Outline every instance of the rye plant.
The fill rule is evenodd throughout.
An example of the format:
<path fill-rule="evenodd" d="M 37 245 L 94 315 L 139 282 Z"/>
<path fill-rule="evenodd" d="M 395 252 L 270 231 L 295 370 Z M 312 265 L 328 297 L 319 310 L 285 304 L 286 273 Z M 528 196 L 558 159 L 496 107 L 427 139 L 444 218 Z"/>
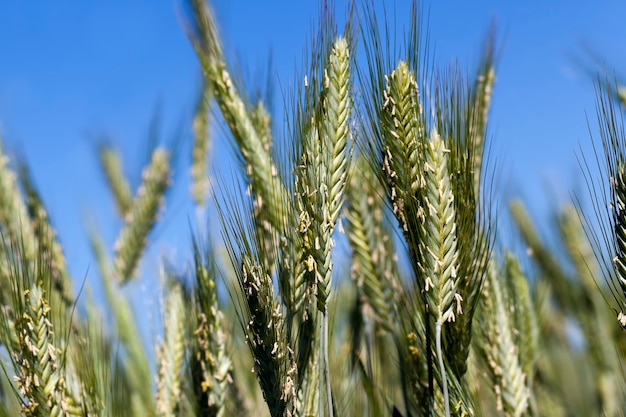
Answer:
<path fill-rule="evenodd" d="M 408 30 L 398 43 L 388 22 L 379 20 L 373 2 L 351 3 L 345 27 L 338 27 L 331 7 L 323 6 L 304 66 L 285 90 L 285 114 L 271 113 L 268 100 L 252 97 L 228 61 L 211 6 L 202 0 L 187 0 L 182 7 L 183 26 L 198 57 L 202 78 L 190 132 L 190 199 L 201 214 L 214 213 L 190 226 L 188 265 L 180 267 L 164 260 L 158 262 L 162 319 L 152 347 L 139 337 L 146 324 L 136 318 L 124 288 L 142 273 L 142 263 L 155 262 L 144 254 L 163 212 L 180 146 L 154 146 L 137 185 L 127 178 L 122 156 L 109 141 L 97 145 L 99 161 L 122 223 L 114 246 L 108 249 L 96 227 L 88 230 L 106 305 L 100 307 L 69 273 L 62 247 L 28 168 L 10 160 L 0 147 L 0 342 L 4 376 L 0 381 L 0 416 L 335 416 L 619 416 L 626 405 L 624 329 L 626 325 L 626 138 L 624 134 L 622 89 L 605 80 L 597 84 L 601 143 L 593 160 L 581 154 L 582 167 L 599 162 L 600 176 L 585 175 L 593 197 L 590 211 L 580 201 L 556 210 L 553 232 L 558 244 L 547 245 L 521 201 L 512 201 L 509 211 L 527 251 L 515 253 L 496 237 L 492 167 L 486 157 L 489 112 L 496 78 L 496 37 L 489 31 L 475 67 L 469 71 L 458 63 L 436 68 L 419 7 L 413 3 Z M 209 152 L 215 124 L 224 123 L 242 179 L 209 181 Z"/>

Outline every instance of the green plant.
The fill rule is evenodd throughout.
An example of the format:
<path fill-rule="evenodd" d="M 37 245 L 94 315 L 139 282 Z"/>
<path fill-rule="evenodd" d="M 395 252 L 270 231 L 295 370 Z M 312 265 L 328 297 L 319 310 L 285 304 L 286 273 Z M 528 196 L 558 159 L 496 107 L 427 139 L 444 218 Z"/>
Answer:
<path fill-rule="evenodd" d="M 242 188 L 223 182 L 214 191 L 227 262 L 219 243 L 194 231 L 190 269 L 182 275 L 163 261 L 163 332 L 157 347 L 154 376 L 129 303 L 120 289 L 134 279 L 170 182 L 173 149 L 153 148 L 135 196 L 124 173 L 120 154 L 107 142 L 98 147 L 102 170 L 123 222 L 111 260 L 97 230 L 89 232 L 110 313 L 111 332 L 104 331 L 102 314 L 89 296 L 77 300 L 86 307 L 77 311 L 64 255 L 41 199 L 25 166 L 17 176 L 0 148 L 0 287 L 2 360 L 5 377 L 0 385 L 0 415 L 57 416 L 190 416 L 262 415 L 281 416 L 386 415 L 401 416 L 516 416 L 619 415 L 626 404 L 624 322 L 626 227 L 625 223 L 624 131 L 613 88 L 597 88 L 605 178 L 588 182 L 596 197 L 594 209 L 605 226 L 596 233 L 591 221 L 568 205 L 555 216 L 560 247 L 546 246 L 521 201 L 511 203 L 511 213 L 531 256 L 528 260 L 496 244 L 489 171 L 483 160 L 494 77 L 494 34 L 489 34 L 476 70 L 469 75 L 457 65 L 439 69 L 431 68 L 417 4 L 411 10 L 411 23 L 401 50 L 393 50 L 387 22 L 378 22 L 371 3 L 354 6 L 343 32 L 337 28 L 331 12 L 324 8 L 302 86 L 287 94 L 287 132 L 273 132 L 272 116 L 263 100 L 253 101 L 231 74 L 210 7 L 202 0 L 188 0 L 184 25 L 201 65 L 203 80 L 193 124 L 191 197 L 199 208 L 208 203 L 207 156 L 210 146 L 209 127 L 217 110 L 229 129 L 245 183 Z M 615 297 L 618 325 L 602 294 L 607 291 Z M 350 263 L 336 262 L 337 249 L 350 256 Z M 607 197 L 612 203 L 606 214 L 601 205 Z"/>

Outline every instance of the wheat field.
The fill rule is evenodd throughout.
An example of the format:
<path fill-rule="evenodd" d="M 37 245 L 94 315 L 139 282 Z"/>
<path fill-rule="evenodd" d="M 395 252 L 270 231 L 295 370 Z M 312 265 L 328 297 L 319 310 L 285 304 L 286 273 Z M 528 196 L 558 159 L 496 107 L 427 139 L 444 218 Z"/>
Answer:
<path fill-rule="evenodd" d="M 154 147 L 142 173 L 140 186 L 134 191 L 124 173 L 121 153 L 108 143 L 98 145 L 100 167 L 122 222 L 114 247 L 107 249 L 98 230 L 90 230 L 91 244 L 104 290 L 105 309 L 76 288 L 55 229 L 27 167 L 17 167 L 0 147 L 0 338 L 3 373 L 0 379 L 0 416 L 395 416 L 622 416 L 626 407 L 626 144 L 623 92 L 610 77 L 599 76 L 596 83 L 599 132 L 591 132 L 596 155 L 578 155 L 592 205 L 585 209 L 576 197 L 554 215 L 555 243 L 546 244 L 520 199 L 507 206 L 531 263 L 498 240 L 493 167 L 488 159 L 489 115 L 496 78 L 497 35 L 487 30 L 478 66 L 467 69 L 456 63 L 439 69 L 430 64 L 424 21 L 417 3 L 409 11 L 412 21 L 397 48 L 388 25 L 367 1 L 353 3 L 344 27 L 338 27 L 333 12 L 323 6 L 297 86 L 285 93 L 286 115 L 271 114 L 263 99 L 253 99 L 228 63 L 210 4 L 202 0 L 189 0 L 181 6 L 183 26 L 204 74 L 195 110 L 189 170 L 193 182 L 188 197 L 200 208 L 213 204 L 216 217 L 202 220 L 221 229 L 220 241 L 192 228 L 189 235 L 193 250 L 184 274 L 166 264 L 158 265 L 162 275 L 162 335 L 155 346 L 147 346 L 140 337 L 142 327 L 122 289 L 141 274 L 140 265 L 172 183 L 172 164 L 178 148 Z M 213 123 L 224 123 L 245 185 L 209 179 L 208 155 Z M 276 119 L 285 120 L 283 131 L 276 131 Z"/>

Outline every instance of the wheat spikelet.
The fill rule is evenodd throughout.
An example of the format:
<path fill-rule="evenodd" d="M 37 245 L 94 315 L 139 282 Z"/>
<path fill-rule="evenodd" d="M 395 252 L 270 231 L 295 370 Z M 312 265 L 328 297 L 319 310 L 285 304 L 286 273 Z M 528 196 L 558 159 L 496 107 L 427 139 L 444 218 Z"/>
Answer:
<path fill-rule="evenodd" d="M 181 376 L 185 359 L 186 319 L 185 303 L 182 286 L 178 283 L 173 283 L 169 289 L 166 299 L 164 324 L 165 328 L 164 341 L 157 349 L 157 360 L 158 368 L 156 402 L 156 411 L 158 416 L 172 417 L 177 415 L 181 397 Z"/>
<path fill-rule="evenodd" d="M 446 417 L 450 415 L 446 370 L 443 356 L 441 338 L 443 323 L 455 321 L 457 315 L 462 313 L 462 299 L 456 290 L 458 283 L 458 261 L 455 208 L 448 169 L 448 151 L 436 131 L 432 131 L 430 140 L 425 151 L 424 176 L 425 187 L 422 202 L 424 210 L 421 235 L 423 240 L 419 244 L 421 277 L 418 272 L 418 279 L 422 280 L 420 286 L 425 293 L 426 313 L 436 319 L 435 333 L 436 355 L 438 360 L 443 392 Z"/>
<path fill-rule="evenodd" d="M 322 160 L 318 144 L 320 143 L 319 132 L 315 126 L 311 126 L 305 135 L 304 151 L 296 180 L 296 190 L 298 217 L 298 232 L 301 237 L 302 249 L 294 254 L 299 256 L 297 267 L 294 271 L 293 297 L 295 308 L 300 314 L 312 304 L 317 291 L 318 282 L 325 277 L 317 270 L 321 268 L 323 273 L 326 246 L 322 247 L 321 239 L 324 235 L 323 226 L 324 219 L 327 214 L 326 194 L 319 192 L 321 178 Z M 331 244 L 330 240 L 324 243 Z"/>
<path fill-rule="evenodd" d="M 125 175 L 124 175 L 121 157 L 118 151 L 108 144 L 103 143 L 99 146 L 98 153 L 101 167 L 115 200 L 118 211 L 123 219 L 131 209 L 133 200 L 130 186 Z"/>
<path fill-rule="evenodd" d="M 147 236 L 155 223 L 157 214 L 170 179 L 169 154 L 163 149 L 157 149 L 153 152 L 150 164 L 143 172 L 142 176 L 143 180 L 133 201 L 132 208 L 125 218 L 125 224 L 119 235 L 115 245 L 114 267 L 115 275 L 121 283 L 125 283 L 134 276 L 141 254 L 147 243 Z"/>
<path fill-rule="evenodd" d="M 322 142 L 328 149 L 325 153 L 331 160 L 329 167 L 329 217 L 328 221 L 333 227 L 339 216 L 339 212 L 342 206 L 348 171 L 348 142 L 350 134 L 349 125 L 351 117 L 352 101 L 350 85 L 350 54 L 347 40 L 342 37 L 336 40 L 330 54 L 327 75 L 323 92 L 324 98 L 323 105 L 324 113 L 322 135 Z"/>

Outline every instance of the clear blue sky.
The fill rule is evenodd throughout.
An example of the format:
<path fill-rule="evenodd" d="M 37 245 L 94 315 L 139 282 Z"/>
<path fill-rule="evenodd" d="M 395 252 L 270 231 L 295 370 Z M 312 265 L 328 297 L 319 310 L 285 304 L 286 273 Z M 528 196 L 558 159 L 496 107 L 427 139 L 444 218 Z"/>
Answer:
<path fill-rule="evenodd" d="M 4 147 L 27 158 L 64 245 L 74 275 L 81 277 L 92 262 L 83 226 L 88 218 L 94 219 L 111 247 L 120 226 L 97 167 L 94 142 L 99 135 L 107 133 L 122 150 L 130 172 L 138 173 L 137 159 L 142 157 L 150 119 L 157 107 L 161 110 L 164 138 L 168 139 L 182 123 L 189 121 L 199 81 L 198 63 L 180 25 L 173 0 L 59 1 L 42 2 L 0 2 L 0 118 Z M 499 195 L 505 200 L 520 194 L 538 214 L 546 216 L 549 205 L 568 199 L 570 190 L 581 185 L 583 180 L 574 155 L 580 143 L 586 153 L 591 150 L 585 115 L 595 118 L 594 91 L 589 77 L 572 57 L 585 57 L 585 45 L 607 60 L 608 64 L 626 73 L 626 3 L 618 1 L 490 1 L 442 0 L 424 4 L 430 7 L 431 35 L 439 62 L 447 62 L 457 57 L 466 67 L 476 63 L 482 38 L 491 20 L 498 22 L 501 51 L 491 118 L 491 131 L 500 180 Z M 289 85 L 317 13 L 317 1 L 267 0 L 214 0 L 219 22 L 230 57 L 244 63 L 244 70 L 250 73 L 265 68 L 267 52 L 272 51 L 277 85 Z M 184 255 L 189 247 L 187 220 L 195 215 L 186 201 L 187 184 L 180 184 L 167 205 L 166 225 L 161 228 L 151 254 L 178 248 Z M 397 0 L 395 7 L 400 24 L 405 24 L 410 2 Z M 224 138 L 217 138 L 214 155 L 224 150 Z M 176 175 L 183 180 L 187 177 L 186 165 L 181 164 Z M 344 9 L 342 0 L 337 0 L 339 13 Z M 159 242 L 159 237 L 167 237 L 167 246 Z"/>

